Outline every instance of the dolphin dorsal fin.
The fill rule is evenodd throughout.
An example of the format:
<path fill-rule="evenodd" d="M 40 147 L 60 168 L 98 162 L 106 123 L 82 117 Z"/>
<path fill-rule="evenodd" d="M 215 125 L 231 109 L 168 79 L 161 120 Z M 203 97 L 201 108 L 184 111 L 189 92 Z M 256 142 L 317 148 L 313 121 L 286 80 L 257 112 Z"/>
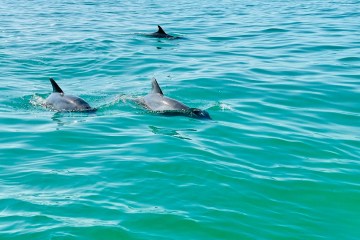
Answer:
<path fill-rule="evenodd" d="M 58 85 L 53 78 L 50 78 L 50 82 L 51 82 L 53 89 L 54 94 L 55 92 L 58 93 L 63 93 L 61 94 L 65 93 L 63 91 Z"/>
<path fill-rule="evenodd" d="M 157 33 L 162 34 L 167 34 L 165 32 L 160 25 L 158 25 L 158 29 Z"/>
<path fill-rule="evenodd" d="M 162 95 L 163 95 L 163 93 L 158 83 L 157 82 L 157 81 L 154 77 L 152 80 L 152 93 L 158 93 Z"/>

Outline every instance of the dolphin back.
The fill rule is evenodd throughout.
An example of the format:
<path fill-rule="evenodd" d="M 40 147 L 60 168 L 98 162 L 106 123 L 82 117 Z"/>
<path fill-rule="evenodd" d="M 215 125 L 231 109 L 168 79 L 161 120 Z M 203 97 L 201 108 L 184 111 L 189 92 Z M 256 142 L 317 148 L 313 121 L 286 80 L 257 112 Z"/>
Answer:
<path fill-rule="evenodd" d="M 144 106 L 150 110 L 155 111 L 181 110 L 185 110 L 189 109 L 189 107 L 178 101 L 174 99 L 166 97 L 158 93 L 150 93 L 144 97 L 142 102 Z"/>
<path fill-rule="evenodd" d="M 159 24 L 158 27 L 158 31 L 148 35 L 148 36 L 156 38 L 160 38 L 173 39 L 179 39 L 182 37 L 178 37 L 167 34 L 164 30 Z"/>
<path fill-rule="evenodd" d="M 86 101 L 79 97 L 71 95 L 63 95 L 59 93 L 52 93 L 46 100 L 46 106 L 49 108 L 53 110 L 60 111 L 89 111 L 94 110 Z"/>
<path fill-rule="evenodd" d="M 207 111 L 196 108 L 191 108 L 177 100 L 164 96 L 162 91 L 158 83 L 154 77 L 151 83 L 152 89 L 150 93 L 142 98 L 138 100 L 138 103 L 149 110 L 163 115 L 170 116 L 186 116 L 194 118 L 205 119 L 212 119 Z"/>
<path fill-rule="evenodd" d="M 90 106 L 86 101 L 79 97 L 71 95 L 65 95 L 61 88 L 59 86 L 55 81 L 53 78 L 49 78 L 53 88 L 53 92 L 46 100 L 45 106 L 49 108 L 56 111 L 94 111 L 95 109 Z"/>

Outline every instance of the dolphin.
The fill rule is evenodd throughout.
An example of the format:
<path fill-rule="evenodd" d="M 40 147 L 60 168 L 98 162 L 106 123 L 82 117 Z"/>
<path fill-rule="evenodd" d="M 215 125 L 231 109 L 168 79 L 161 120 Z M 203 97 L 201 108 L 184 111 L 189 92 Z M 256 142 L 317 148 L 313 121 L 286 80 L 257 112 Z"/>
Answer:
<path fill-rule="evenodd" d="M 88 103 L 79 97 L 71 95 L 66 95 L 63 91 L 58 85 L 53 78 L 49 78 L 53 88 L 53 93 L 46 99 L 45 106 L 50 109 L 57 111 L 70 111 L 85 112 L 83 111 L 89 112 L 94 111 L 97 109 L 91 107 Z"/>
<path fill-rule="evenodd" d="M 175 39 L 180 39 L 180 37 L 173 36 L 168 34 L 164 31 L 160 25 L 158 25 L 158 31 L 150 34 L 148 36 L 156 38 L 160 38 Z"/>
<path fill-rule="evenodd" d="M 156 79 L 154 77 L 152 80 L 152 90 L 150 93 L 139 100 L 139 103 L 147 109 L 157 113 L 169 116 L 186 116 L 194 118 L 203 119 L 212 119 L 207 111 L 196 108 L 191 108 L 180 102 L 176 100 L 171 98 L 165 97 Z"/>

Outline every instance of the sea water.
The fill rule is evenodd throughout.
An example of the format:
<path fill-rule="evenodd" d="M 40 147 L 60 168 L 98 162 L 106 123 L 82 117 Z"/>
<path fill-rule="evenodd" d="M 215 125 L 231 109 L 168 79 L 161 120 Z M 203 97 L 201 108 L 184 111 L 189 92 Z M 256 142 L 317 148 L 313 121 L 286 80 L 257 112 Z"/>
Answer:
<path fill-rule="evenodd" d="M 163 0 L 145 1 L 54 1 L 18 1 L 0 0 L 0 239 L 44 240 L 107 239 L 360 239 L 360 4 L 359 0 L 319 1 L 268 1 L 252 0 L 226 1 L 167 1 Z M 214 120 L 207 121 L 178 116 L 170 117 L 149 113 L 132 100 L 150 92 L 152 77 L 157 79 L 165 95 L 177 99 L 190 106 L 207 110 Z M 65 93 L 80 96 L 99 110 L 95 113 L 57 113 L 43 107 L 46 97 L 51 93 L 50 76 L 56 80 Z M 143 34 L 157 31 L 157 25 L 161 25 L 167 33 L 183 38 L 174 40 L 150 38 Z"/>

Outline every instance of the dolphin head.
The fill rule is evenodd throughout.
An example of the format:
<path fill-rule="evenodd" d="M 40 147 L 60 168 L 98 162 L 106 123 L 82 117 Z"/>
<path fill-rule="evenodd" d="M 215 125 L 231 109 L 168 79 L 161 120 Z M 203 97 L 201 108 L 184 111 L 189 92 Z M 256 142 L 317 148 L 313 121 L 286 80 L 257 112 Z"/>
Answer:
<path fill-rule="evenodd" d="M 201 119 L 211 119 L 211 118 L 208 112 L 207 111 L 196 108 L 191 108 L 189 109 L 190 111 L 190 117 Z"/>

